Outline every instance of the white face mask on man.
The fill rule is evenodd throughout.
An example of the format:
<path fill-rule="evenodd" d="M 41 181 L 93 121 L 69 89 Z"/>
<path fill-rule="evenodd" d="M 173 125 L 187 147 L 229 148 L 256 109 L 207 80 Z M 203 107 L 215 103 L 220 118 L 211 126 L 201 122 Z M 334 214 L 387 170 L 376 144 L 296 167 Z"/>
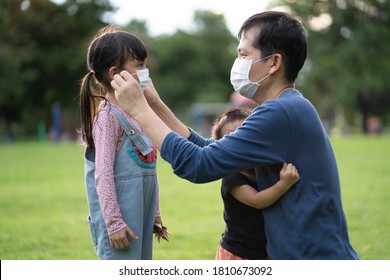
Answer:
<path fill-rule="evenodd" d="M 136 73 L 130 75 L 137 75 L 139 79 L 139 85 L 142 91 L 143 92 L 150 78 L 149 77 L 149 70 L 148 68 L 144 68 L 144 69 L 137 70 Z"/>
<path fill-rule="evenodd" d="M 249 80 L 249 73 L 252 65 L 259 62 L 265 60 L 273 55 L 268 56 L 254 62 L 252 60 L 236 58 L 231 70 L 230 80 L 232 85 L 236 92 L 240 93 L 243 96 L 252 99 L 257 91 L 259 87 L 261 82 L 270 76 L 270 73 L 255 83 Z"/>

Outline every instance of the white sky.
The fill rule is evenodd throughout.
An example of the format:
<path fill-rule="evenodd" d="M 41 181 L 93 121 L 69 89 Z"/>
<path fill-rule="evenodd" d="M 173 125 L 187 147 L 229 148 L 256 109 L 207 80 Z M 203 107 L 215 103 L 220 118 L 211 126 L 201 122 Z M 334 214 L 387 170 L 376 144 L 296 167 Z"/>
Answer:
<path fill-rule="evenodd" d="M 191 30 L 193 22 L 193 17 L 195 10 L 204 10 L 211 11 L 218 14 L 223 14 L 228 28 L 234 36 L 236 35 L 242 23 L 250 16 L 254 14 L 265 10 L 270 0 L 110 0 L 113 6 L 118 7 L 117 12 L 112 16 L 113 23 L 120 25 L 126 25 L 133 19 L 144 20 L 151 35 L 154 36 L 162 34 L 171 34 L 179 28 L 187 31 Z"/>

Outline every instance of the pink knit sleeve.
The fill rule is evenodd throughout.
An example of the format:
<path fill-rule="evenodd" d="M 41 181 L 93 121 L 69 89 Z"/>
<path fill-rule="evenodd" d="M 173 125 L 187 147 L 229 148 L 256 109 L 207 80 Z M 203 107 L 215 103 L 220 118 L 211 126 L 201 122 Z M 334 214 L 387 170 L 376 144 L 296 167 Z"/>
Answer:
<path fill-rule="evenodd" d="M 117 147 L 123 131 L 120 126 L 115 116 L 106 111 L 101 111 L 96 115 L 93 127 L 93 135 L 96 153 L 95 164 L 96 162 L 95 177 L 96 187 L 99 198 L 102 214 L 105 221 L 108 233 L 110 235 L 122 229 L 127 226 L 123 220 L 117 200 L 114 179 L 114 166 Z"/>
<path fill-rule="evenodd" d="M 157 197 L 155 211 L 155 217 L 161 217 L 160 206 L 159 188 L 159 185 L 157 188 Z"/>

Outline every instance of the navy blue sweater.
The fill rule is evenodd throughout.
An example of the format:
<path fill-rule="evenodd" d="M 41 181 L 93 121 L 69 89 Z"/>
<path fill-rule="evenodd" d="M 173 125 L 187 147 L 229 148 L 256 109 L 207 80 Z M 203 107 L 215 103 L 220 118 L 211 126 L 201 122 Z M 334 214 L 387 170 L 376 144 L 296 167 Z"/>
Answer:
<path fill-rule="evenodd" d="M 203 138 L 192 131 L 188 140 L 173 132 L 166 137 L 161 148 L 161 156 L 172 165 L 175 174 L 192 182 L 199 183 L 209 182 L 246 169 L 255 168 L 259 190 L 275 184 L 279 179 L 279 173 L 283 163 L 291 163 L 296 166 L 300 175 L 300 179 L 296 186 L 291 189 L 275 204 L 263 210 L 267 240 L 267 251 L 271 259 L 359 259 L 349 241 L 347 224 L 342 205 L 338 168 L 332 147 L 318 115 L 311 103 L 295 90 L 288 90 L 277 99 L 268 101 L 257 107 L 237 131 L 215 142 Z"/>

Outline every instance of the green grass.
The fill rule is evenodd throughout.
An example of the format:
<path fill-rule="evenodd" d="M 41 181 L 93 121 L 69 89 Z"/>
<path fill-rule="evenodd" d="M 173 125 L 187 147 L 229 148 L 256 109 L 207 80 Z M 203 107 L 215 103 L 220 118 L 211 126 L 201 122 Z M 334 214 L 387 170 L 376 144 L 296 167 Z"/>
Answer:
<path fill-rule="evenodd" d="M 69 260 L 97 259 L 92 244 L 86 219 L 88 213 L 83 176 L 83 148 L 74 143 L 52 144 L 26 142 L 9 145 L 0 145 L 0 259 L 44 259 Z M 390 138 L 385 136 L 379 137 L 359 137 L 332 139 L 339 166 L 344 207 L 348 222 L 351 242 L 362 259 L 390 259 L 390 238 L 388 238 L 390 201 Z M 161 188 L 160 196 L 163 219 L 171 234 L 170 242 L 154 243 L 154 259 L 160 260 L 189 259 L 213 259 L 224 226 L 222 216 L 222 202 L 219 191 L 219 181 L 206 184 L 196 185 L 179 178 L 173 174 L 170 165 L 160 159 L 158 165 L 159 179 Z"/>
<path fill-rule="evenodd" d="M 333 139 L 333 144 L 338 162 L 341 181 L 344 206 L 347 218 L 351 241 L 354 247 L 358 252 L 362 259 L 378 260 L 379 259 L 390 260 L 390 240 L 388 232 L 390 225 L 390 217 L 389 219 L 390 207 L 390 138 L 387 136 L 377 137 L 374 136 L 370 137 L 360 137 Z"/>

